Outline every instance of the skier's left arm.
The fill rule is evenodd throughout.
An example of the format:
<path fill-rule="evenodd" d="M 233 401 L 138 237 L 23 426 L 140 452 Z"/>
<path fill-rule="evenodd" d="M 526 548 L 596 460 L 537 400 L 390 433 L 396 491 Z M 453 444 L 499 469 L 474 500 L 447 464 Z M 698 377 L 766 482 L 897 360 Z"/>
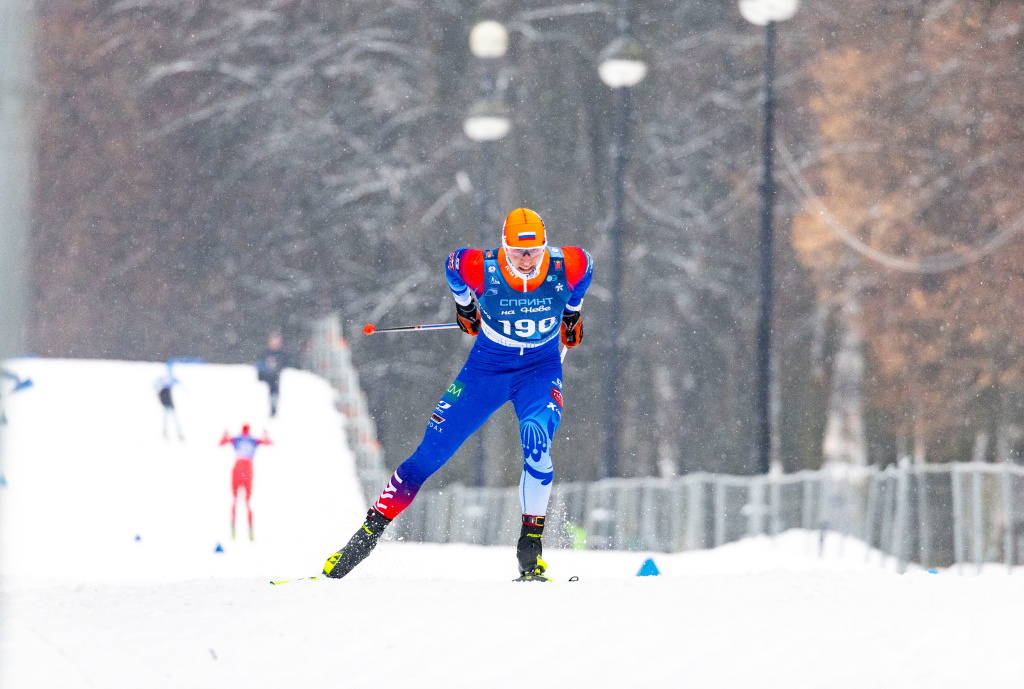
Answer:
<path fill-rule="evenodd" d="M 474 293 L 478 298 L 483 292 L 484 275 L 483 252 L 476 249 L 460 248 L 448 256 L 446 268 L 446 279 L 456 302 L 457 323 L 462 330 L 472 336 L 476 336 L 480 328 L 480 317 L 479 310 L 473 299 Z"/>
<path fill-rule="evenodd" d="M 582 329 L 581 310 L 584 295 L 592 280 L 593 262 L 589 253 L 578 247 L 564 247 L 563 252 L 566 270 L 566 278 L 572 291 L 570 298 L 563 312 L 561 331 L 561 341 L 567 347 L 574 347 L 582 342 Z"/>

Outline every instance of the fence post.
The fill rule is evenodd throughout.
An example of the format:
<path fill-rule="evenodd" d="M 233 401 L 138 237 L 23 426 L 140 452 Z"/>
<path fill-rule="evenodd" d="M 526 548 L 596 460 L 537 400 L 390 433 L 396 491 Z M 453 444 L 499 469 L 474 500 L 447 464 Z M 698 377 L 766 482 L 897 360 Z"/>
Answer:
<path fill-rule="evenodd" d="M 630 527 L 636 516 L 632 498 L 632 492 L 624 481 L 616 479 L 613 484 L 612 492 L 614 496 L 612 503 L 615 507 L 610 510 L 614 526 L 614 534 L 613 549 L 630 549 Z"/>
<path fill-rule="evenodd" d="M 981 472 L 977 466 L 972 466 L 972 520 L 973 556 L 979 575 L 984 561 L 984 543 L 981 486 Z"/>
<path fill-rule="evenodd" d="M 867 546 L 865 562 L 869 558 L 873 545 L 875 529 L 875 525 L 877 518 L 879 484 L 881 477 L 881 472 L 877 470 L 873 470 L 869 478 L 869 482 L 865 523 L 864 528 L 863 539 Z"/>
<path fill-rule="evenodd" d="M 895 510 L 893 532 L 893 552 L 897 565 L 897 573 L 903 574 L 906 570 L 907 559 L 905 553 L 907 537 L 906 537 L 908 502 L 909 479 L 907 466 L 900 466 L 897 470 L 896 505 Z"/>
<path fill-rule="evenodd" d="M 714 546 L 718 547 L 724 544 L 725 540 L 725 490 L 719 476 L 713 474 L 712 479 L 712 483 L 714 499 L 714 520 L 715 524 L 714 535 Z"/>
<path fill-rule="evenodd" d="M 457 483 L 448 487 L 450 493 L 449 508 L 452 512 L 449 516 L 450 524 L 448 542 L 455 543 L 473 543 L 469 534 L 471 523 L 467 517 L 467 508 L 470 502 L 466 487 L 459 483 Z"/>
<path fill-rule="evenodd" d="M 770 522 L 771 536 L 775 537 L 782 531 L 781 524 L 781 484 L 779 470 L 769 471 L 768 478 L 768 485 L 770 504 Z"/>
<path fill-rule="evenodd" d="M 813 523 L 816 530 L 823 532 L 828 529 L 831 512 L 831 495 L 832 483 L 827 473 L 824 469 L 819 471 L 818 490 L 818 496 L 816 516 Z"/>
<path fill-rule="evenodd" d="M 897 487 L 893 485 L 893 475 L 896 470 L 891 464 L 884 472 L 884 478 L 886 487 L 885 500 L 882 518 L 882 528 L 879 540 L 879 548 L 883 554 L 883 564 L 885 555 L 893 555 L 894 545 L 894 522 Z"/>
<path fill-rule="evenodd" d="M 960 485 L 959 476 L 960 472 L 958 463 L 954 463 L 951 467 L 951 481 L 954 537 L 954 556 L 958 567 L 958 571 L 962 574 L 962 567 L 964 559 L 964 539 L 962 518 L 963 510 L 963 503 L 962 486 Z"/>
<path fill-rule="evenodd" d="M 705 506 L 703 492 L 703 479 L 701 475 L 692 475 L 687 478 L 687 494 L 688 512 L 686 522 L 686 550 L 695 550 L 703 547 L 705 540 L 704 530 L 705 518 L 704 510 Z"/>
<path fill-rule="evenodd" d="M 746 533 L 748 537 L 755 537 L 764 533 L 764 519 L 766 511 L 765 500 L 765 484 L 762 476 L 752 476 L 750 482 L 747 502 L 743 508 L 743 513 L 748 520 Z"/>
<path fill-rule="evenodd" d="M 813 502 L 815 479 L 805 474 L 800 480 L 802 488 L 801 527 L 806 530 L 812 530 L 812 522 L 811 517 L 813 509 Z"/>
<path fill-rule="evenodd" d="M 927 476 L 923 466 L 915 465 L 914 469 L 916 476 L 918 495 L 919 550 L 922 566 L 926 569 L 930 567 L 930 556 L 931 544 L 930 521 L 928 507 Z"/>
<path fill-rule="evenodd" d="M 670 480 L 670 535 L 669 539 L 670 545 L 669 552 L 679 552 L 686 549 L 686 521 L 683 516 L 687 507 L 684 501 L 684 481 L 677 478 Z"/>
<path fill-rule="evenodd" d="M 1004 559 L 1007 566 L 1008 573 L 1012 573 L 1015 560 L 1014 545 L 1014 538 L 1015 532 L 1014 523 L 1015 519 L 1012 495 L 1012 476 L 1010 472 L 1010 460 L 1008 456 L 1003 462 L 1002 485 L 1005 518 L 1004 541 Z"/>

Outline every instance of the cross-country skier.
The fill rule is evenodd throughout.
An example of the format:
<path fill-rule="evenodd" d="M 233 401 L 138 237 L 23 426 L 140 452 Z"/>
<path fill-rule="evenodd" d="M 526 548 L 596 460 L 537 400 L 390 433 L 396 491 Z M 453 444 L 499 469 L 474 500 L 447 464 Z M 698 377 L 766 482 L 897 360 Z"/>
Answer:
<path fill-rule="evenodd" d="M 157 395 L 163 410 L 163 438 L 168 438 L 168 419 L 173 420 L 179 440 L 185 440 L 174 404 L 172 394 L 172 388 L 181 383 L 174 375 L 172 362 L 167 362 L 165 371 L 154 383 L 154 387 L 157 391 Z"/>
<path fill-rule="evenodd" d="M 271 418 L 276 416 L 280 390 L 280 378 L 282 370 L 289 365 L 289 357 L 283 349 L 283 341 L 279 332 L 273 332 L 268 339 L 268 348 L 263 353 L 256 365 L 258 380 L 266 382 L 268 386 Z"/>
<path fill-rule="evenodd" d="M 253 517 L 250 502 L 252 490 L 253 468 L 253 460 L 256 449 L 261 445 L 268 445 L 273 444 L 265 432 L 263 438 L 257 439 L 250 434 L 250 427 L 247 423 L 241 427 L 241 434 L 230 438 L 226 430 L 220 442 L 221 446 L 230 444 L 234 447 L 236 459 L 232 472 L 231 538 L 235 539 L 236 507 L 239 489 L 245 489 L 245 501 L 248 514 L 249 538 L 254 541 L 253 528 Z"/>
<path fill-rule="evenodd" d="M 423 441 L 409 458 L 397 468 L 362 525 L 345 547 L 326 560 L 324 575 L 340 579 L 371 552 L 387 525 L 410 504 L 427 478 L 440 468 L 489 416 L 510 400 L 518 416 L 524 459 L 519 491 L 522 509 L 522 527 L 517 549 L 520 579 L 546 581 L 541 540 L 553 476 L 551 445 L 563 411 L 562 374 L 559 341 L 571 348 L 582 342 L 581 304 L 592 277 L 592 259 L 581 247 L 548 247 L 544 223 L 534 211 L 520 207 L 506 216 L 501 248 L 486 250 L 459 248 L 448 257 L 446 276 L 455 299 L 458 324 L 463 331 L 477 339 L 466 363 L 437 404 L 430 417 Z"/>

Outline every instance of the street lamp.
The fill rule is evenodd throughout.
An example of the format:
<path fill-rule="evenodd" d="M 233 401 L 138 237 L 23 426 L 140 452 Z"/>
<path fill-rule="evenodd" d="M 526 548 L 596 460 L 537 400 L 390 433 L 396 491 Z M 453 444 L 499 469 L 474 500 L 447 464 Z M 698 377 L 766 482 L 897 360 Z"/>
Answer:
<path fill-rule="evenodd" d="M 510 130 L 511 125 L 507 110 L 500 101 L 497 92 L 497 60 L 506 54 L 508 46 L 508 32 L 501 23 L 491 20 L 478 22 L 471 30 L 469 40 L 471 53 L 481 60 L 481 76 L 476 103 L 472 106 L 463 123 L 464 132 L 469 139 L 481 144 L 480 196 L 481 210 L 480 241 L 487 242 L 487 233 L 496 221 L 493 213 L 491 171 L 494 166 L 494 143 L 505 137 Z"/>
<path fill-rule="evenodd" d="M 771 467 L 771 451 L 772 423 L 770 405 L 773 295 L 773 217 L 775 190 L 773 175 L 774 123 L 775 98 L 773 85 L 775 65 L 777 23 L 791 18 L 797 10 L 799 0 L 739 0 L 739 11 L 746 20 L 756 25 L 766 27 L 765 87 L 762 158 L 763 174 L 760 190 L 762 198 L 761 224 L 759 238 L 760 266 L 760 299 L 757 328 L 757 375 L 756 402 L 758 469 L 760 473 L 768 473 Z"/>
<path fill-rule="evenodd" d="M 640 45 L 634 40 L 626 36 L 619 36 L 602 51 L 598 68 L 600 78 L 608 86 L 614 89 L 631 87 L 640 83 L 646 75 L 647 65 L 641 60 L 642 54 Z"/>
<path fill-rule="evenodd" d="M 501 23 L 491 20 L 486 20 L 480 22 L 473 27 L 470 34 L 470 48 L 474 56 L 483 59 L 496 59 L 502 57 L 508 49 L 508 32 Z"/>
<path fill-rule="evenodd" d="M 617 394 L 621 354 L 620 339 L 622 273 L 623 269 L 623 211 L 625 152 L 630 105 L 629 89 L 642 81 L 647 71 L 639 44 L 626 34 L 624 19 L 620 25 L 620 36 L 611 42 L 600 55 L 598 70 L 600 79 L 614 91 L 615 106 L 613 142 L 611 151 L 613 174 L 613 217 L 610 233 L 611 240 L 609 333 L 610 341 L 608 364 L 605 379 L 605 403 L 606 407 L 605 434 L 605 451 L 603 471 L 605 477 L 618 476 L 619 439 L 621 424 Z"/>
<path fill-rule="evenodd" d="M 479 198 L 480 210 L 479 240 L 481 246 L 486 246 L 492 232 L 496 227 L 498 222 L 494 213 L 492 171 L 495 166 L 495 144 L 509 133 L 511 124 L 506 107 L 501 103 L 497 93 L 497 60 L 506 53 L 508 45 L 508 34 L 503 25 L 495 21 L 488 20 L 477 23 L 471 31 L 469 41 L 472 54 L 481 60 L 481 77 L 478 87 L 477 101 L 470 109 L 463 123 L 463 131 L 470 140 L 480 144 Z M 485 485 L 486 445 L 482 430 L 478 432 L 479 450 L 474 473 L 474 485 L 481 486 Z"/>
<path fill-rule="evenodd" d="M 473 105 L 463 123 L 463 127 L 465 135 L 475 142 L 484 143 L 497 141 L 505 137 L 510 130 L 511 124 L 505 108 L 491 100 L 480 100 Z"/>

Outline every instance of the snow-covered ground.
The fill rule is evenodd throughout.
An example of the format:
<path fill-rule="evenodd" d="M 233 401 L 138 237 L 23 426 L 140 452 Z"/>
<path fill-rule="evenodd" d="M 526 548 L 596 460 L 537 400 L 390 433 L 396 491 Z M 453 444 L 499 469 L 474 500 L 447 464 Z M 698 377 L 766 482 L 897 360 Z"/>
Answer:
<path fill-rule="evenodd" d="M 547 551 L 556 584 L 513 584 L 513 548 L 386 542 L 345 580 L 303 581 L 270 587 L 268 580 L 314 574 L 355 529 L 365 509 L 328 387 L 308 374 L 287 371 L 278 418 L 267 419 L 266 394 L 250 366 L 177 366 L 184 386 L 176 395 L 187 439 L 163 440 L 153 385 L 161 364 L 19 360 L 6 365 L 35 385 L 5 398 L 6 417 L 0 508 L 0 688 L 181 687 L 403 686 L 424 687 L 860 687 L 1024 687 L 1024 573 L 995 568 L 979 577 L 916 571 L 903 575 L 852 539 L 830 536 L 820 554 L 816 534 L 797 532 L 736 543 L 711 551 L 677 554 Z M 224 430 L 235 431 L 246 420 L 276 443 L 257 452 L 253 503 L 256 539 L 231 541 L 228 525 L 231 451 L 216 444 Z M 661 576 L 634 576 L 647 556 L 655 558 Z"/>

